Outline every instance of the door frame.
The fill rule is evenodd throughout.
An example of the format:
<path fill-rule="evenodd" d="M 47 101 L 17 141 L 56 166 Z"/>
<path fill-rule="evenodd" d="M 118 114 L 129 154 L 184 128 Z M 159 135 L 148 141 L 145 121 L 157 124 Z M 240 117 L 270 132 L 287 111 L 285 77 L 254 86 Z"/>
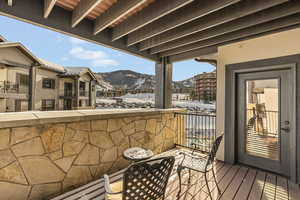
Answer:
<path fill-rule="evenodd" d="M 272 70 L 256 73 L 251 72 L 249 73 L 237 73 L 237 83 L 240 85 L 237 85 L 237 112 L 239 115 L 239 120 L 237 120 L 237 130 L 239 134 L 236 136 L 238 140 L 238 162 L 243 163 L 250 166 L 258 166 L 264 169 L 268 169 L 272 168 L 273 172 L 282 174 L 283 175 L 290 175 L 290 169 L 288 168 L 290 165 L 288 152 L 290 140 L 290 133 L 287 133 L 278 129 L 280 131 L 279 136 L 283 136 L 282 138 L 278 139 L 280 146 L 279 150 L 280 154 L 280 160 L 274 160 L 259 156 L 255 155 L 251 155 L 245 152 L 246 144 L 245 145 L 246 139 L 245 127 L 246 125 L 246 118 L 245 106 L 247 105 L 246 100 L 246 82 L 249 80 L 277 80 L 278 92 L 278 124 L 277 128 L 281 127 L 281 123 L 286 116 L 289 120 L 295 117 L 293 115 L 292 99 L 290 98 L 293 94 L 289 89 L 291 82 L 290 76 L 293 72 L 289 69 L 283 69 L 277 70 Z M 285 102 L 282 98 L 287 98 Z M 284 84 L 282 88 L 282 84 Z"/>
<path fill-rule="evenodd" d="M 300 64 L 300 54 L 296 55 L 260 60 L 252 61 L 248 62 L 231 64 L 225 66 L 225 126 L 225 162 L 233 164 L 238 161 L 238 156 L 237 125 L 236 121 L 237 115 L 237 110 L 236 106 L 237 102 L 237 75 L 240 73 L 246 73 L 267 71 L 274 70 L 286 69 L 291 70 L 292 74 L 292 87 L 290 87 L 290 92 L 294 95 L 292 108 L 294 112 L 292 113 L 293 119 L 291 119 L 290 144 L 290 160 L 289 164 L 290 168 L 290 180 L 294 182 L 299 182 L 300 178 L 300 168 L 297 172 L 297 166 L 300 166 L 300 154 L 298 146 L 297 148 L 297 143 L 300 144 L 300 137 L 296 138 L 297 130 L 296 121 L 300 124 L 299 118 L 296 114 L 300 115 L 299 106 L 296 106 L 297 99 L 297 94 L 300 94 L 300 87 L 296 87 L 297 80 L 300 76 L 299 71 L 296 66 Z"/>

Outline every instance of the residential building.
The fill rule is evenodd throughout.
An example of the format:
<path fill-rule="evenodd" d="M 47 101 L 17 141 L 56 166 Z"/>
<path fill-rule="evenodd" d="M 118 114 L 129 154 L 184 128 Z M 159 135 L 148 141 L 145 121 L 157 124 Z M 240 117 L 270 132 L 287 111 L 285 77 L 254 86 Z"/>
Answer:
<path fill-rule="evenodd" d="M 97 79 L 94 74 L 89 68 L 85 67 L 65 67 L 65 72 L 59 75 L 59 109 L 68 110 L 75 109 L 94 108 L 96 103 L 96 93 L 95 86 L 96 88 Z"/>
<path fill-rule="evenodd" d="M 215 71 L 207 73 L 205 72 L 201 74 L 194 76 L 194 90 L 195 92 L 194 99 L 206 101 L 215 101 L 216 99 L 216 92 L 217 84 L 216 71 Z"/>
<path fill-rule="evenodd" d="M 11 112 L 26 111 L 32 109 L 32 78 L 31 74 L 39 63 L 39 60 L 33 55 L 20 43 L 6 42 L 0 38 L 1 42 L 0 43 L 0 112 Z"/>
<path fill-rule="evenodd" d="M 0 37 L 0 112 L 15 112 L 33 110 L 47 111 L 60 110 L 87 109 L 95 108 L 96 98 L 95 86 L 98 82 L 93 72 L 88 67 L 64 67 L 54 63 L 52 63 L 36 57 L 20 43 L 12 42 L 8 42 L 2 37 Z"/>

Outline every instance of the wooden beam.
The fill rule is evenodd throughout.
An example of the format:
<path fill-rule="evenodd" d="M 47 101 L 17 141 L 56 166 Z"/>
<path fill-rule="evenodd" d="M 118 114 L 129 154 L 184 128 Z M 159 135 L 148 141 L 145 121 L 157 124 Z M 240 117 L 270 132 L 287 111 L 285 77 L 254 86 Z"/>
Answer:
<path fill-rule="evenodd" d="M 155 94 L 155 107 L 157 108 L 164 109 L 171 108 L 172 106 L 172 63 L 168 62 L 168 58 L 163 58 L 161 62 L 157 62 L 155 66 L 155 77 L 156 81 Z"/>
<path fill-rule="evenodd" d="M 140 52 L 136 46 L 128 47 L 125 43 L 125 39 L 118 40 L 114 42 L 111 41 L 111 33 L 109 30 L 105 30 L 96 35 L 93 35 L 94 21 L 87 19 L 83 19 L 78 27 L 74 28 L 71 28 L 70 23 L 72 16 L 72 12 L 64 9 L 58 6 L 54 6 L 53 11 L 53 15 L 46 19 L 43 16 L 44 2 L 35 0 L 22 0 L 15 4 L 11 7 L 4 2 L 0 1 L 0 15 L 6 16 L 12 18 L 28 23 L 35 25 L 65 34 L 70 36 L 79 38 L 93 43 L 117 50 L 146 59 L 153 61 L 157 61 L 158 59 L 157 55 L 151 55 L 145 52 Z"/>
<path fill-rule="evenodd" d="M 182 7 L 194 1 L 194 0 L 160 0 L 151 4 L 140 12 L 113 28 L 113 33 L 112 40 L 114 41 L 140 28 L 168 14 L 173 11 Z"/>
<path fill-rule="evenodd" d="M 213 13 L 207 16 L 203 17 L 181 26 L 170 30 L 159 35 L 155 36 L 143 41 L 139 45 L 141 50 L 145 50 L 177 39 L 199 32 L 213 27 L 221 24 L 229 22 L 238 18 L 246 16 L 269 8 L 286 2 L 286 0 L 263 0 L 265 1 L 257 0 L 246 0 L 236 4 L 235 4 L 218 12 Z"/>
<path fill-rule="evenodd" d="M 217 53 L 218 49 L 217 50 L 217 46 L 211 46 L 213 47 L 208 47 L 192 51 L 169 57 L 169 61 L 172 62 L 176 62 L 191 59 L 201 56 L 210 54 Z"/>
<path fill-rule="evenodd" d="M 72 19 L 72 23 L 71 24 L 72 28 L 73 28 L 83 19 L 100 3 L 104 0 L 81 0 L 78 4 L 73 11 Z"/>
<path fill-rule="evenodd" d="M 204 16 L 240 1 L 241 0 L 213 0 L 215 1 L 207 0 L 202 0 L 200 1 L 196 1 L 180 9 L 175 11 L 164 17 L 155 21 L 148 25 L 136 31 L 129 34 L 128 37 L 128 43 L 127 41 L 128 46 L 133 45 L 137 43 L 159 34 L 194 20 Z"/>
<path fill-rule="evenodd" d="M 276 6 L 260 12 L 232 21 L 228 23 L 222 24 L 213 28 L 197 33 L 172 41 L 150 49 L 150 54 L 154 54 L 176 48 L 200 41 L 202 41 L 214 37 L 228 33 L 242 29 L 253 26 L 270 21 L 284 17 L 300 12 L 300 1 L 293 1 L 282 5 Z"/>
<path fill-rule="evenodd" d="M 293 25 L 281 28 L 267 32 L 266 32 L 259 34 L 250 36 L 245 38 L 241 38 L 236 40 L 227 42 L 217 45 L 210 47 L 206 47 L 201 49 L 193 50 L 188 52 L 180 53 L 182 54 L 173 55 L 168 57 L 170 62 L 177 62 L 192 59 L 197 58 L 203 56 L 207 56 L 210 54 L 212 54 L 217 53 L 218 49 L 218 46 L 220 46 L 242 41 L 251 39 L 277 33 L 290 30 L 295 29 L 300 27 L 300 24 L 297 24 Z M 204 52 L 208 52 L 210 48 L 215 48 L 215 50 L 210 50 L 213 52 L 211 53 L 206 53 Z"/>
<path fill-rule="evenodd" d="M 213 46 L 232 41 L 257 35 L 264 33 L 291 26 L 298 24 L 300 24 L 300 13 L 296 14 L 268 22 L 237 31 L 222 35 L 217 37 L 202 41 L 191 44 L 177 48 L 167 51 L 160 53 L 160 57 L 164 57 L 172 55 L 180 54 L 185 52 L 189 52 L 193 50 L 200 49 L 204 48 L 205 47 Z"/>
<path fill-rule="evenodd" d="M 50 14 L 57 0 L 44 0 L 44 18 L 48 18 L 48 17 Z"/>
<path fill-rule="evenodd" d="M 97 18 L 95 23 L 94 34 L 96 34 L 103 30 L 117 21 L 133 10 L 135 9 L 145 2 L 147 1 L 145 0 L 127 0 L 125 1 L 123 0 L 119 1 L 110 8 L 104 13 Z"/>

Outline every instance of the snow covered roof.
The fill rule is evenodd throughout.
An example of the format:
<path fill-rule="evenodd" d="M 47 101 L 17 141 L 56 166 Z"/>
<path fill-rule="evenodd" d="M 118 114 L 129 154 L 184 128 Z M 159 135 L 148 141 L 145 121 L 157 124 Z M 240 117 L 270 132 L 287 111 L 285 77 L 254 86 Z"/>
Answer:
<path fill-rule="evenodd" d="M 69 76 L 79 75 L 81 74 L 89 71 L 89 68 L 87 67 L 65 67 L 65 71 L 66 70 L 64 74 L 64 75 Z"/>
<path fill-rule="evenodd" d="M 60 65 L 47 61 L 43 59 L 39 59 L 41 62 L 41 67 L 45 69 L 51 70 L 57 72 L 64 73 L 66 71 L 64 67 Z"/>

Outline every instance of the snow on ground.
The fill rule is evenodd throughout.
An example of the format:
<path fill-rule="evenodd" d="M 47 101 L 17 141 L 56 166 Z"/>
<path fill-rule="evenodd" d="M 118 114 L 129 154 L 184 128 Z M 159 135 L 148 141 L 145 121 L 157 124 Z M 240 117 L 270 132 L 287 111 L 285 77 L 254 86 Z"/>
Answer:
<path fill-rule="evenodd" d="M 202 102 L 198 101 L 186 100 L 181 100 L 183 99 L 187 99 L 187 94 L 173 94 L 173 100 L 172 102 L 174 107 L 187 108 L 194 108 L 199 109 L 214 110 L 215 108 L 215 104 L 206 104 Z M 125 103 L 129 103 L 144 104 L 149 103 L 154 104 L 154 97 L 155 97 L 153 93 L 149 93 L 131 94 L 129 93 L 125 95 L 117 98 L 124 100 L 121 102 Z M 102 99 L 98 98 L 96 103 L 115 104 L 117 100 L 111 99 L 106 99 L 108 98 Z"/>

